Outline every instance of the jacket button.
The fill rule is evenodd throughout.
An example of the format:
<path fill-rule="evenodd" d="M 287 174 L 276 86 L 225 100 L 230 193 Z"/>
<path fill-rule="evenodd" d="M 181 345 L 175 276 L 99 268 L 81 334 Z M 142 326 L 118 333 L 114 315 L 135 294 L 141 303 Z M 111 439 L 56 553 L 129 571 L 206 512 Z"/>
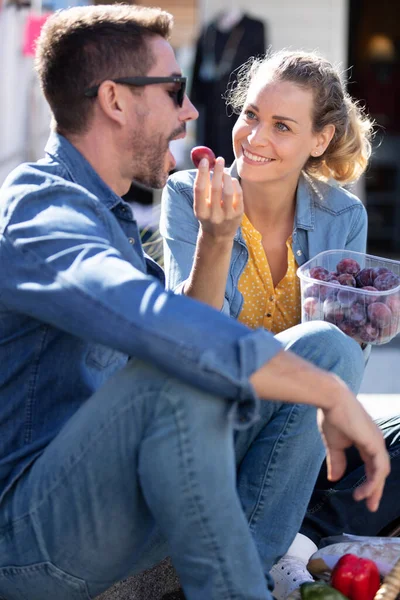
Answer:
<path fill-rule="evenodd" d="M 128 239 L 129 243 L 132 245 L 136 244 L 135 243 L 135 239 L 131 237 L 129 238 Z"/>
<path fill-rule="evenodd" d="M 301 250 L 297 250 L 296 254 L 299 256 L 303 255 L 302 254 L 302 251 Z"/>

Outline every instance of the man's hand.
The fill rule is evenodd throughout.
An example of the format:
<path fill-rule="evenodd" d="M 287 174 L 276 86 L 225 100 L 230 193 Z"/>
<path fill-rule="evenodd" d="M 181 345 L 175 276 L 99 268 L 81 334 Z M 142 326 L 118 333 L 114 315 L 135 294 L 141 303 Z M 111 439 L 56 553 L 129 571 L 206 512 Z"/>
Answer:
<path fill-rule="evenodd" d="M 230 176 L 224 169 L 225 163 L 223 157 L 217 157 L 213 176 L 210 182 L 210 173 L 207 159 L 201 160 L 194 184 L 194 212 L 201 225 L 202 235 L 209 237 L 210 241 L 220 242 L 225 241 L 232 241 L 237 230 L 240 225 L 243 213 L 243 196 L 241 187 L 237 179 Z"/>
<path fill-rule="evenodd" d="M 318 422 L 323 440 L 327 449 L 327 456 L 328 478 L 334 482 L 344 475 L 346 467 L 345 449 L 352 445 L 356 446 L 365 465 L 366 481 L 361 486 L 357 487 L 353 495 L 355 500 L 365 500 L 369 510 L 374 512 L 378 509 L 384 486 L 385 480 L 390 471 L 390 463 L 381 432 L 358 401 L 347 389 L 343 383 L 344 392 L 330 409 L 318 409 Z"/>
<path fill-rule="evenodd" d="M 365 464 L 366 482 L 356 489 L 353 496 L 357 500 L 365 500 L 369 510 L 374 511 L 378 509 L 385 481 L 390 471 L 390 462 L 382 434 L 355 396 L 343 382 L 336 376 L 320 369 L 289 351 L 281 351 L 251 376 L 250 380 L 258 396 L 264 400 L 273 399 L 284 402 L 314 405 L 320 409 L 318 420 L 321 434 L 327 450 L 328 477 L 332 480 L 337 480 L 343 475 L 346 467 L 345 449 L 353 445 L 358 449 Z"/>

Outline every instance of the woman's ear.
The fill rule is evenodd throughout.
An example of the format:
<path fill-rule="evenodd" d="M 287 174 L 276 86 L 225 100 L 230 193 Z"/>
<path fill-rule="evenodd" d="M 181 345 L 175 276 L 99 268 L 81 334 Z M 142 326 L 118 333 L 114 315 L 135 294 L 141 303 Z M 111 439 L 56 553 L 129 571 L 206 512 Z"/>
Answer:
<path fill-rule="evenodd" d="M 316 139 L 316 145 L 311 154 L 314 157 L 320 156 L 324 153 L 333 137 L 335 132 L 335 126 L 332 124 L 327 124 L 322 131 L 317 134 Z"/>

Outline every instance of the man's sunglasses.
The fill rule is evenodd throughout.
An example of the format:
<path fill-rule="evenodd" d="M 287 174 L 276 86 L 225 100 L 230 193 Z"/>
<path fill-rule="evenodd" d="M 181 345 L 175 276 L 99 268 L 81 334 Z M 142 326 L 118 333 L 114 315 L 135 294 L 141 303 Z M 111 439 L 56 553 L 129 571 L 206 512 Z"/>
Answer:
<path fill-rule="evenodd" d="M 149 85 L 164 83 L 174 83 L 180 85 L 174 90 L 169 91 L 169 93 L 173 98 L 177 105 L 177 106 L 182 107 L 184 100 L 186 87 L 187 77 L 180 76 L 154 77 L 139 76 L 135 77 L 126 77 L 111 79 L 114 83 L 141 87 Z M 97 96 L 99 88 L 101 84 L 88 88 L 83 94 L 87 97 L 92 98 Z"/>

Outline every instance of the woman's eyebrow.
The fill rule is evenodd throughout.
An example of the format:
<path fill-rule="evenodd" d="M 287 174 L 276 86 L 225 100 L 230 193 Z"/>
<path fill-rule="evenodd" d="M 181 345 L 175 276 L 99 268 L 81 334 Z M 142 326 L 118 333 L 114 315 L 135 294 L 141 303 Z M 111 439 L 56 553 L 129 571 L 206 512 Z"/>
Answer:
<path fill-rule="evenodd" d="M 297 124 L 299 123 L 294 119 L 289 117 L 276 115 L 273 115 L 272 118 L 276 120 L 285 120 L 293 122 Z"/>

